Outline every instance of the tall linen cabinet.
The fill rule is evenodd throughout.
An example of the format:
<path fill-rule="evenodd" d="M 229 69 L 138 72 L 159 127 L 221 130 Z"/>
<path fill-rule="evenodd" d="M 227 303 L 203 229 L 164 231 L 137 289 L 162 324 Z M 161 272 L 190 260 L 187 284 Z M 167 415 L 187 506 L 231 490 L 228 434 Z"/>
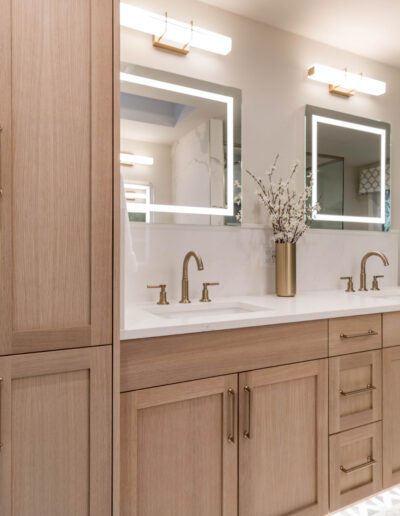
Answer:
<path fill-rule="evenodd" d="M 5 516 L 101 516 L 111 515 L 112 383 L 112 283 L 113 87 L 113 0 L 0 0 L 0 256 L 0 515 Z"/>

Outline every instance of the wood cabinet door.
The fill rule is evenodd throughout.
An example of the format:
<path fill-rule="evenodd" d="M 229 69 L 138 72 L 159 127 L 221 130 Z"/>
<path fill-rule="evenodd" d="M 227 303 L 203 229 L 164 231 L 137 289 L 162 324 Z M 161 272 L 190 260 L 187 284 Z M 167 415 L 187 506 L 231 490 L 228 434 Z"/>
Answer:
<path fill-rule="evenodd" d="M 237 375 L 225 376 L 123 393 L 121 399 L 121 516 L 237 516 Z"/>
<path fill-rule="evenodd" d="M 328 366 L 327 359 L 255 371 L 239 374 L 239 434 L 240 438 L 239 451 L 239 514 L 245 516 L 280 516 L 284 515 L 299 516 L 322 516 L 328 512 Z"/>
<path fill-rule="evenodd" d="M 400 483 L 400 347 L 387 348 L 383 350 L 383 487 L 386 488 L 396 484 Z"/>
<path fill-rule="evenodd" d="M 5 516 L 111 516 L 111 346 L 104 347 L 31 354 L 0 358 L 0 443 L 0 515 Z"/>
<path fill-rule="evenodd" d="M 105 344 L 111 344 L 112 292 L 112 58 L 112 0 L 0 0 L 0 139 L 0 284 L 0 355 Z"/>

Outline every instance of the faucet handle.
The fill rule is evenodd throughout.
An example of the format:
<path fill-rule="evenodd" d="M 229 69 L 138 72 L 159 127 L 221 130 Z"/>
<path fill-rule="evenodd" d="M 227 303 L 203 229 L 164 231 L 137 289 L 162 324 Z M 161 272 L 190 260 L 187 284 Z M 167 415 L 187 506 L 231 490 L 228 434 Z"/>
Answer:
<path fill-rule="evenodd" d="M 160 288 L 160 294 L 159 301 L 156 303 L 159 305 L 168 305 L 169 303 L 167 300 L 166 284 L 161 284 L 159 285 L 147 285 L 147 288 L 150 289 Z"/>
<path fill-rule="evenodd" d="M 371 290 L 379 291 L 380 290 L 378 280 L 379 279 L 384 277 L 384 275 L 374 275 L 373 278 Z"/>
<path fill-rule="evenodd" d="M 355 292 L 354 287 L 353 281 L 353 277 L 351 276 L 348 276 L 344 277 L 340 277 L 341 280 L 347 280 L 347 287 L 345 291 L 346 292 Z"/>
<path fill-rule="evenodd" d="M 203 282 L 202 298 L 201 296 L 200 302 L 211 302 L 211 300 L 209 297 L 208 286 L 215 286 L 219 285 L 219 282 L 205 282 L 204 284 Z"/>

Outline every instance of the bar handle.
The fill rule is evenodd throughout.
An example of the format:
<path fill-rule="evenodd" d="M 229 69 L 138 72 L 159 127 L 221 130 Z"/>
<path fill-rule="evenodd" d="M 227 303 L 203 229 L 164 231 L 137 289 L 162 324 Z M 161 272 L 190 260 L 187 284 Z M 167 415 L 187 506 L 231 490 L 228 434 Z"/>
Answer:
<path fill-rule="evenodd" d="M 340 468 L 341 471 L 346 474 L 350 474 L 354 472 L 359 471 L 366 468 L 374 466 L 376 464 L 376 460 L 375 460 L 370 456 L 367 457 L 367 462 L 347 469 L 341 465 Z"/>
<path fill-rule="evenodd" d="M 228 414 L 229 426 L 227 437 L 228 441 L 232 443 L 236 442 L 235 441 L 235 393 L 234 389 L 230 388 L 229 388 L 227 392 L 228 392 L 228 396 L 230 399 Z"/>
<path fill-rule="evenodd" d="M 379 335 L 377 334 L 379 333 L 374 330 L 370 329 L 366 332 L 362 332 L 358 333 L 350 334 L 341 333 L 340 336 L 341 339 L 347 339 L 372 336 Z"/>
<path fill-rule="evenodd" d="M 3 128 L 0 124 L 0 200 L 2 199 L 3 195 L 2 175 L 2 159 L 1 161 L 2 155 L 1 139 Z"/>
<path fill-rule="evenodd" d="M 3 446 L 2 437 L 2 390 L 3 378 L 0 377 L 0 451 Z"/>
<path fill-rule="evenodd" d="M 364 388 L 363 388 L 356 390 L 346 392 L 341 389 L 339 391 L 341 395 L 345 397 L 349 397 L 362 394 L 376 389 L 376 387 L 370 384 L 369 384 Z"/>
<path fill-rule="evenodd" d="M 250 439 L 251 435 L 251 390 L 249 386 L 245 384 L 244 388 L 244 392 L 245 396 L 247 399 L 247 425 L 246 425 L 243 433 L 243 437 L 246 439 Z"/>

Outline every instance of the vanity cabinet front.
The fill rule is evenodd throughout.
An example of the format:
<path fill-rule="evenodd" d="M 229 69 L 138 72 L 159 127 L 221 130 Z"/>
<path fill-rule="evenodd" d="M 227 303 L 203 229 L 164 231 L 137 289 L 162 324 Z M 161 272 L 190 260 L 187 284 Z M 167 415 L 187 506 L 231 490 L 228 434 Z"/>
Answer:
<path fill-rule="evenodd" d="M 112 186 L 113 176 L 112 152 L 113 0 L 0 0 L 0 190 L 0 355 L 111 344 L 112 296 Z"/>
<path fill-rule="evenodd" d="M 240 394 L 239 413 L 239 514 L 244 516 L 253 515 L 274 516 L 278 515 L 321 516 L 328 512 L 328 411 L 327 407 L 328 385 L 328 366 L 327 359 L 255 371 L 239 374 L 239 390 Z"/>
<path fill-rule="evenodd" d="M 111 346 L 30 354 L 0 358 L 0 515 L 7 516 L 109 516 L 111 512 Z"/>
<path fill-rule="evenodd" d="M 237 516 L 237 449 L 238 445 L 237 422 L 237 375 L 224 376 L 125 393 L 121 395 L 121 516 Z"/>

